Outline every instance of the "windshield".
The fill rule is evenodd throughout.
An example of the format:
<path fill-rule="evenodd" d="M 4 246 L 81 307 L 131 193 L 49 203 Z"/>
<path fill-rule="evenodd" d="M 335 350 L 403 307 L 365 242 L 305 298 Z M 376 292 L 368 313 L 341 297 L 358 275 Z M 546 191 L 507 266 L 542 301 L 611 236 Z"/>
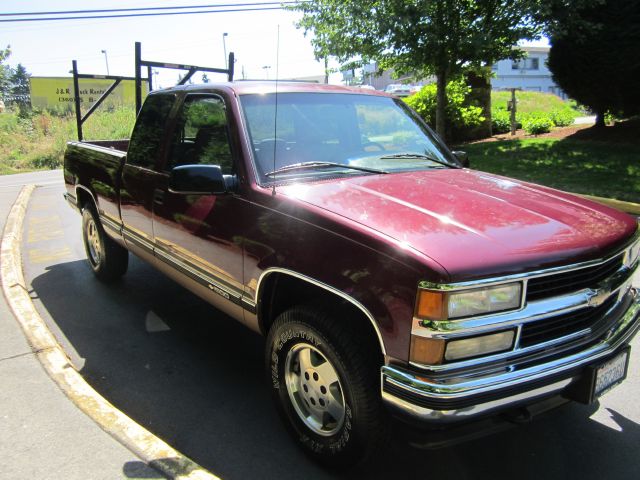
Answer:
<path fill-rule="evenodd" d="M 320 93 L 280 93 L 278 97 L 276 125 L 275 94 L 249 94 L 240 97 L 253 149 L 256 169 L 261 183 L 292 180 L 314 180 L 329 176 L 344 175 L 367 175 L 440 168 L 457 166 L 424 126 L 411 115 L 407 109 L 391 98 L 371 95 Z"/>

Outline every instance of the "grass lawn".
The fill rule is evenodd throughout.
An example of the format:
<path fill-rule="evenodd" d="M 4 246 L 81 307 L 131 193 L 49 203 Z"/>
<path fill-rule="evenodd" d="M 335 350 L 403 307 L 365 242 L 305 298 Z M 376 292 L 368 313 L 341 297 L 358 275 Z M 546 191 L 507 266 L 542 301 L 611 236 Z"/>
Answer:
<path fill-rule="evenodd" d="M 568 138 L 531 138 L 478 143 L 463 145 L 462 149 L 468 152 L 472 168 L 548 186 L 562 190 L 640 203 L 640 144 L 609 142 Z"/>
<path fill-rule="evenodd" d="M 550 93 L 533 92 L 529 91 L 516 91 L 517 103 L 517 110 L 522 114 L 526 114 L 534 112 L 550 112 L 554 110 L 561 110 L 569 107 L 574 103 L 563 100 L 559 97 Z M 507 102 L 511 100 L 511 91 L 494 91 L 491 92 L 491 103 L 493 109 L 497 109 L 506 110 Z"/>

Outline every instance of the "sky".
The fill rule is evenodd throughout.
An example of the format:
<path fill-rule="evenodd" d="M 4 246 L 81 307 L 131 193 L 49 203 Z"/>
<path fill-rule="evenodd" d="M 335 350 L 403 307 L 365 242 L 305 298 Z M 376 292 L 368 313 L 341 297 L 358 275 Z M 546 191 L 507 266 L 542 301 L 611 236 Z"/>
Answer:
<path fill-rule="evenodd" d="M 227 33 L 225 40 L 227 53 L 233 51 L 236 57 L 236 78 L 242 78 L 243 67 L 247 78 L 275 78 L 277 62 L 280 78 L 289 78 L 324 74 L 324 64 L 315 61 L 310 41 L 294 24 L 300 15 L 293 12 L 275 10 L 235 13 L 222 13 L 134 18 L 12 23 L 0 23 L 0 48 L 10 44 L 12 53 L 7 62 L 12 66 L 22 63 L 33 76 L 68 76 L 72 59 L 78 60 L 78 68 L 81 73 L 106 74 L 105 56 L 101 51 L 106 49 L 110 74 L 115 75 L 134 76 L 134 42 L 142 42 L 142 58 L 146 60 L 223 68 L 225 64 L 223 33 Z M 55 2 L 39 0 L 22 1 L 2 0 L 0 13 L 99 9 L 104 8 L 133 8 L 137 7 L 246 3 L 262 0 L 94 0 L 90 2 L 75 0 L 59 0 Z M 178 70 L 161 70 L 157 77 L 160 86 L 169 87 L 177 82 Z M 208 74 L 211 80 L 226 80 L 222 74 Z M 279 64 L 277 61 L 278 28 L 280 32 Z M 198 83 L 201 79 L 198 73 L 194 78 Z"/>
<path fill-rule="evenodd" d="M 294 78 L 324 74 L 324 64 L 315 61 L 310 39 L 294 25 L 300 14 L 282 10 L 230 13 L 221 13 L 152 17 L 11 23 L 0 23 L 0 48 L 10 44 L 12 53 L 7 62 L 13 67 L 21 62 L 32 76 L 68 76 L 73 58 L 77 60 L 79 73 L 102 74 L 107 73 L 105 57 L 101 50 L 105 50 L 111 75 L 134 76 L 134 42 L 142 42 L 142 59 L 147 60 L 225 68 L 225 43 L 227 52 L 234 51 L 236 58 L 236 78 L 242 78 L 243 68 L 246 78 L 254 79 L 275 78 L 277 65 L 279 78 Z M 0 13 L 101 9 L 193 5 L 247 3 L 261 0 L 96 0 L 90 2 L 79 0 L 2 0 Z M 159 69 L 154 88 L 172 86 L 177 82 L 178 71 Z M 330 77 L 330 83 L 339 83 L 341 75 L 337 73 Z M 225 80 L 224 75 L 210 74 L 210 80 Z M 279 47 L 279 63 L 277 59 L 278 29 L 280 38 Z M 195 75 L 194 82 L 201 82 L 200 74 Z M 330 69 L 339 65 L 330 61 Z M 546 44 L 546 39 L 534 44 Z M 227 34 L 223 45 L 223 32 Z"/>

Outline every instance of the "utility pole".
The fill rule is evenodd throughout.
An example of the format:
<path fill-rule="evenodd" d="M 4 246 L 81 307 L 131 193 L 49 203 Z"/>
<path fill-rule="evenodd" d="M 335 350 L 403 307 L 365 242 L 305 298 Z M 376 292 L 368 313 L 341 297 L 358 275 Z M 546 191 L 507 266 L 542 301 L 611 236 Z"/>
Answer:
<path fill-rule="evenodd" d="M 327 84 L 329 83 L 329 79 L 328 60 L 328 56 L 325 56 L 324 59 L 324 70 L 325 72 L 324 83 Z"/>
<path fill-rule="evenodd" d="M 226 46 L 226 38 L 228 35 L 227 31 L 222 34 L 223 47 L 225 62 L 225 69 L 229 69 L 228 60 Z"/>
<path fill-rule="evenodd" d="M 110 75 L 109 71 L 109 67 L 108 60 L 107 51 L 105 50 L 101 50 L 101 53 L 103 53 L 105 57 L 105 61 L 106 65 L 107 75 Z"/>
<path fill-rule="evenodd" d="M 516 97 L 516 88 L 511 88 L 511 100 L 508 104 L 508 109 L 510 112 L 511 136 L 515 136 L 517 127 L 516 117 L 517 105 L 516 107 L 517 102 Z"/>

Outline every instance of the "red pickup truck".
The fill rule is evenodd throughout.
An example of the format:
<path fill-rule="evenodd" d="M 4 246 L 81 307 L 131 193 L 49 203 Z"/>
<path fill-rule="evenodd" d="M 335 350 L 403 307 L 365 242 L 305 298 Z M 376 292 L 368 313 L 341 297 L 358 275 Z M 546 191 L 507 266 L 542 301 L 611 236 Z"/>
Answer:
<path fill-rule="evenodd" d="M 98 278 L 109 282 L 125 274 L 129 250 L 243 324 L 266 336 L 265 371 L 278 409 L 293 436 L 311 456 L 327 465 L 351 465 L 369 458 L 383 446 L 393 416 L 422 431 L 425 439 L 440 433 L 485 428 L 488 421 L 523 419 L 571 400 L 590 403 L 624 379 L 629 361 L 629 342 L 640 327 L 640 297 L 631 280 L 639 263 L 640 233 L 635 218 L 563 192 L 465 168 L 461 152 L 455 156 L 415 113 L 389 94 L 340 87 L 292 83 L 238 82 L 178 87 L 149 94 L 129 141 L 68 143 L 64 169 L 68 201 L 82 213 L 83 236 L 89 264 Z"/>

